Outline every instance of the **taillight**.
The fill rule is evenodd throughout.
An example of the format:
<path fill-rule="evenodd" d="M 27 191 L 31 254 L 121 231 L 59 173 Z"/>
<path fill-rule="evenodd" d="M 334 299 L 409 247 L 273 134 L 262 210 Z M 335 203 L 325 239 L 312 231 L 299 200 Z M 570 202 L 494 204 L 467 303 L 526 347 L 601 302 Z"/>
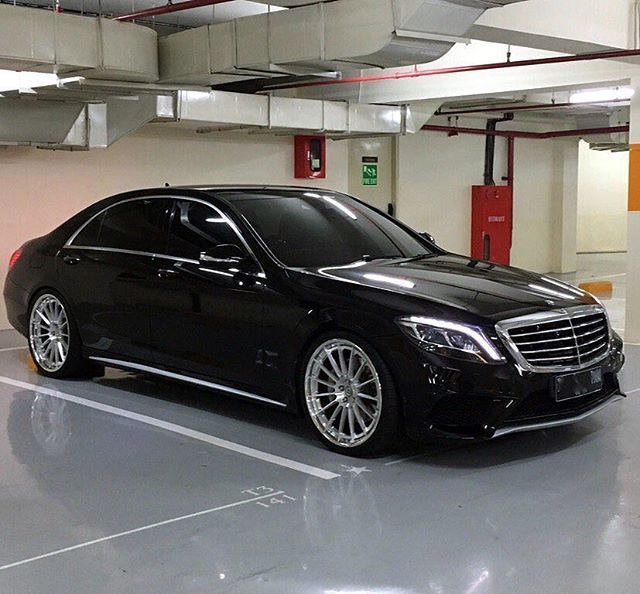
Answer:
<path fill-rule="evenodd" d="M 16 262 L 20 259 L 23 253 L 23 252 L 22 248 L 18 248 L 11 256 L 9 262 L 9 271 L 13 267 Z"/>

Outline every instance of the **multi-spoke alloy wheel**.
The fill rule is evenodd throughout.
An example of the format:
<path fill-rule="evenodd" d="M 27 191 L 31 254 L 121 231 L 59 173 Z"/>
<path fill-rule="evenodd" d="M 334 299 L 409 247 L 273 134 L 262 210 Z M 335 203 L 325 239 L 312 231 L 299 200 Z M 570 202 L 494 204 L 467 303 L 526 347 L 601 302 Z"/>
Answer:
<path fill-rule="evenodd" d="M 70 345 L 70 327 L 68 315 L 62 302 L 54 295 L 46 293 L 38 297 L 31 310 L 30 318 L 29 335 L 31 350 L 36 363 L 45 371 L 51 373 L 59 371 L 67 361 Z"/>
<path fill-rule="evenodd" d="M 379 374 L 372 360 L 362 348 L 353 342 L 344 338 L 335 338 L 324 342 L 317 347 L 308 360 L 305 375 L 305 395 L 307 408 L 313 423 L 325 439 L 334 445 L 343 448 L 354 448 L 360 446 L 369 440 L 375 432 L 382 414 L 382 386 Z"/>

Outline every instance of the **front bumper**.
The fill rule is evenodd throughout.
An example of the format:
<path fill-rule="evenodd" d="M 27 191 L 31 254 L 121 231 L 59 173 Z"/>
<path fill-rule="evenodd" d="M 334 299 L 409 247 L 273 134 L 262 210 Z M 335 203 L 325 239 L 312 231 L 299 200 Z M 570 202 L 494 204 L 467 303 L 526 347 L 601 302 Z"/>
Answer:
<path fill-rule="evenodd" d="M 488 365 L 455 361 L 425 353 L 421 349 L 398 342 L 386 346 L 392 358 L 395 377 L 403 401 L 405 429 L 411 438 L 421 440 L 426 438 L 466 440 L 485 440 L 513 433 L 566 425 L 583 420 L 623 397 L 618 380 L 618 374 L 624 363 L 622 343 L 617 336 L 611 340 L 609 355 L 605 359 L 584 369 L 602 367 L 604 383 L 601 391 L 569 400 L 557 402 L 554 395 L 555 378 L 565 373 L 535 373 L 519 369 L 512 361 L 502 365 Z"/>
<path fill-rule="evenodd" d="M 560 427 L 579 422 L 599 412 L 608 406 L 625 398 L 624 394 L 615 394 L 605 399 L 602 403 L 597 404 L 581 413 L 574 416 L 552 420 L 536 422 L 521 425 L 517 424 L 504 426 L 496 430 L 493 437 L 499 437 L 510 434 L 530 431 Z"/>

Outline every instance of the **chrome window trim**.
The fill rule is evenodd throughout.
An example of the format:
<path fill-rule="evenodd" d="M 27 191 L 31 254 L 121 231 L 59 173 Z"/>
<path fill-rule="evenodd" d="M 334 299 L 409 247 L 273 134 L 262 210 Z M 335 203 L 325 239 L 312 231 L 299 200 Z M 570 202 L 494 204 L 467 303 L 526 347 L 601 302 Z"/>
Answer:
<path fill-rule="evenodd" d="M 89 359 L 108 365 L 141 371 L 181 381 L 208 388 L 226 392 L 254 400 L 285 408 L 288 406 L 284 403 L 280 402 L 242 390 L 214 382 L 203 380 L 186 375 L 168 371 L 150 366 L 118 359 L 96 356 L 90 356 Z"/>
<path fill-rule="evenodd" d="M 599 305 L 585 305 L 562 309 L 556 309 L 517 317 L 498 322 L 495 326 L 497 334 L 520 368 L 526 371 L 538 373 L 561 373 L 582 370 L 601 362 L 609 356 L 611 351 L 612 329 L 608 314 L 605 308 Z M 539 366 L 533 365 L 526 360 L 509 334 L 509 330 L 538 323 L 560 321 L 578 318 L 600 313 L 605 315 L 609 339 L 606 351 L 599 357 L 583 364 L 566 366 Z"/>
<path fill-rule="evenodd" d="M 608 399 L 597 406 L 585 412 L 573 417 L 537 423 L 533 423 L 497 429 L 492 438 L 495 438 L 511 434 L 536 430 L 559 427 L 576 423 L 581 421 L 599 412 L 611 404 L 624 399 L 623 394 L 614 394 Z"/>
<path fill-rule="evenodd" d="M 69 249 L 88 250 L 115 253 L 119 253 L 165 259 L 173 261 L 183 262 L 197 264 L 201 263 L 197 260 L 194 260 L 149 252 L 140 251 L 123 249 L 124 248 L 115 248 L 96 246 L 72 245 L 68 245 L 64 248 Z"/>
<path fill-rule="evenodd" d="M 186 196 L 168 194 L 162 195 L 140 196 L 121 200 L 107 206 L 95 214 L 82 224 L 69 238 L 65 243 L 63 247 L 69 249 L 86 249 L 98 251 L 121 253 L 159 258 L 175 261 L 188 263 L 199 264 L 199 260 L 184 258 L 165 254 L 99 246 L 82 246 L 74 245 L 73 242 L 86 226 L 112 208 L 129 202 L 158 199 L 162 199 L 176 201 L 188 201 L 202 204 L 210 208 L 229 225 L 247 251 L 254 260 L 258 266 L 260 271 L 256 276 L 262 278 L 266 278 L 263 266 L 250 247 L 235 222 L 231 219 L 217 207 L 202 199 Z"/>

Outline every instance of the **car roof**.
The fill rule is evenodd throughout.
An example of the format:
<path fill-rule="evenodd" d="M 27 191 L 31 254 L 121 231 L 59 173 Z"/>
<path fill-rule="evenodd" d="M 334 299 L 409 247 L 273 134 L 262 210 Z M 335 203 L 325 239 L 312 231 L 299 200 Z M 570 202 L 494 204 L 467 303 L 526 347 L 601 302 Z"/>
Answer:
<path fill-rule="evenodd" d="M 171 188 L 175 189 L 192 190 L 207 192 L 224 191 L 267 191 L 271 190 L 284 191 L 317 191 L 334 192 L 336 191 L 325 188 L 302 186 L 273 185 L 257 184 L 249 184 L 245 185 L 229 184 L 221 184 L 211 185 L 203 184 L 201 185 L 185 185 L 169 186 L 162 189 L 166 190 Z"/>

